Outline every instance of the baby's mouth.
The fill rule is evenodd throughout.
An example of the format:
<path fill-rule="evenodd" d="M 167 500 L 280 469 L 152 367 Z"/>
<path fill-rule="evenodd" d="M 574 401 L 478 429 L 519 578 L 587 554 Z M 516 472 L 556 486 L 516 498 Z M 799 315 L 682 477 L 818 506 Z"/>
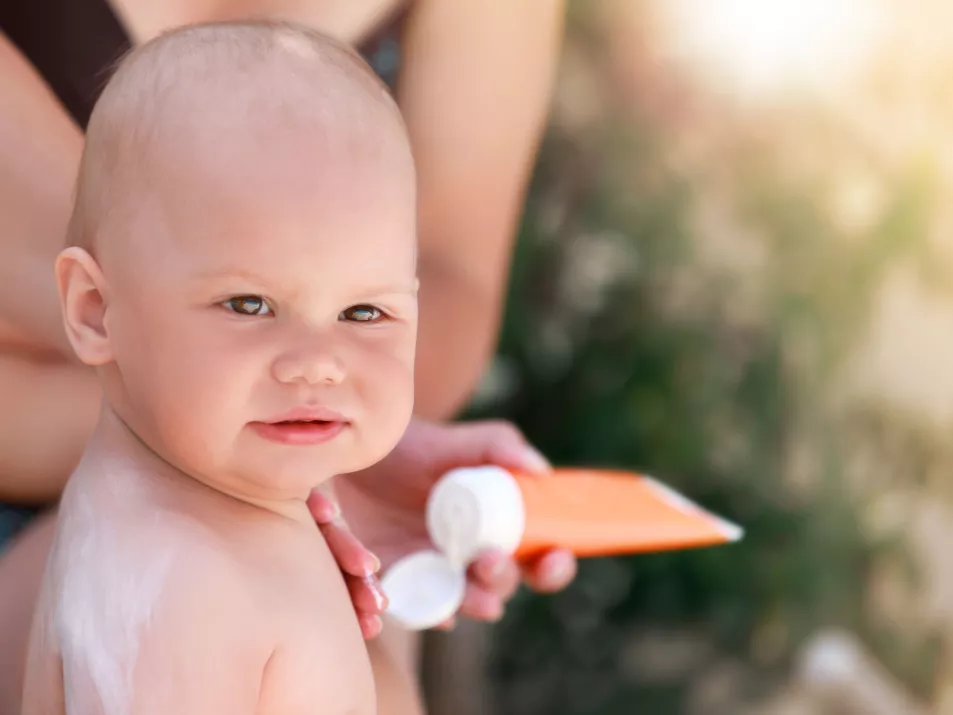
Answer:
<path fill-rule="evenodd" d="M 304 446 L 320 444 L 332 440 L 342 432 L 350 423 L 344 420 L 312 419 L 297 419 L 271 422 L 255 422 L 251 423 L 252 428 L 262 437 L 270 441 L 288 445 Z"/>
<path fill-rule="evenodd" d="M 328 420 L 284 420 L 270 424 L 283 425 L 325 425 L 334 424 L 338 421 Z"/>

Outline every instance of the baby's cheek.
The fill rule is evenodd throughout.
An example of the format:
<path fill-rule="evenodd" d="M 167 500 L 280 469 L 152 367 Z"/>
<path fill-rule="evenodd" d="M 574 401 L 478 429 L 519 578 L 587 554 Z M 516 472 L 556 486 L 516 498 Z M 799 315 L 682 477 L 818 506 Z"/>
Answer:
<path fill-rule="evenodd" d="M 234 447 L 235 435 L 239 428 L 235 421 L 241 413 L 232 400 L 232 396 L 218 389 L 212 380 L 202 381 L 189 379 L 180 383 L 177 389 L 169 389 L 164 397 L 157 397 L 163 407 L 162 413 L 155 416 L 157 427 L 161 432 L 162 439 L 174 460 L 189 471 L 204 473 L 214 472 L 228 463 Z"/>
<path fill-rule="evenodd" d="M 400 360 L 393 360 L 379 374 L 380 379 L 376 382 L 372 404 L 378 426 L 378 433 L 382 442 L 380 446 L 384 456 L 394 447 L 403 434 L 411 417 L 413 406 L 413 367 Z"/>
<path fill-rule="evenodd" d="M 239 394 L 227 364 L 200 353 L 196 354 L 183 349 L 178 356 L 168 355 L 165 362 L 158 371 L 157 382 L 153 387 L 161 394 L 156 397 L 165 404 L 168 413 L 167 418 L 173 419 L 182 425 L 208 433 L 230 415 L 234 419 L 236 415 L 235 402 Z"/>

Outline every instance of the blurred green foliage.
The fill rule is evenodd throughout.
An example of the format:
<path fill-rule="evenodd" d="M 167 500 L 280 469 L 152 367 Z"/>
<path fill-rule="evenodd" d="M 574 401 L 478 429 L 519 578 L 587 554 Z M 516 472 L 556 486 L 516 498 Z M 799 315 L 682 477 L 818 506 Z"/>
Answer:
<path fill-rule="evenodd" d="M 554 127 L 543 148 L 519 241 L 493 391 L 470 415 L 512 418 L 556 464 L 632 468 L 650 473 L 747 529 L 744 541 L 727 547 L 586 562 L 571 589 L 555 596 L 520 595 L 497 631 L 491 668 L 499 712 L 505 715 L 664 715 L 687 712 L 693 684 L 718 663 L 736 662 L 745 675 L 734 682 L 739 702 L 768 692 L 790 670 L 792 658 L 807 636 L 824 625 L 844 625 L 859 634 L 919 693 L 929 691 L 935 650 L 930 643 L 908 644 L 868 616 L 866 591 L 873 563 L 889 552 L 903 554 L 901 543 L 870 538 L 860 522 L 864 506 L 845 486 L 845 454 L 841 426 L 825 405 L 825 391 L 866 318 L 873 291 L 891 264 L 922 249 L 923 217 L 929 212 L 930 168 L 916 165 L 892 181 L 889 203 L 861 241 L 844 241 L 825 208 L 823 187 L 779 173 L 772 155 L 750 144 L 733 157 L 733 209 L 765 244 L 758 320 L 736 321 L 728 308 L 737 287 L 730 276 L 701 269 L 690 216 L 705 189 L 667 165 L 662 149 L 667 139 L 663 126 L 610 112 L 582 137 Z M 793 489 L 788 475 L 793 452 L 805 445 L 812 457 L 811 488 Z M 691 309 L 672 309 L 672 296 L 687 289 Z M 633 180 L 633 168 L 653 176 L 647 187 Z M 576 16 L 576 29 L 585 44 L 585 25 Z"/>

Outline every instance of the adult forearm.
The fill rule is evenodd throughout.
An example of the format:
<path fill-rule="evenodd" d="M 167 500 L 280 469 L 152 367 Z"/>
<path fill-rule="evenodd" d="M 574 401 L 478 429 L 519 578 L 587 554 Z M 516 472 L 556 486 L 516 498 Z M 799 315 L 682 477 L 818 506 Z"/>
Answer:
<path fill-rule="evenodd" d="M 73 354 L 63 329 L 58 299 L 52 273 L 53 259 L 41 252 L 23 252 L 20 246 L 9 247 L 5 239 L 0 238 L 0 250 L 8 258 L 0 263 L 0 305 L 4 306 L 0 314 L 0 350 L 14 350 L 42 357 L 53 357 L 72 362 Z"/>
<path fill-rule="evenodd" d="M 420 317 L 416 374 L 416 415 L 430 419 L 449 419 L 456 415 L 466 404 L 475 390 L 493 355 L 497 340 L 503 294 L 503 287 L 477 284 L 451 265 L 428 264 L 422 257 L 420 271 L 421 287 L 419 296 Z M 506 282 L 500 279 L 500 286 Z"/>
<path fill-rule="evenodd" d="M 30 504 L 50 503 L 58 498 L 68 477 L 74 468 L 93 429 L 99 413 L 101 393 L 96 374 L 88 368 L 57 362 L 35 360 L 29 357 L 0 352 L 0 394 L 3 398 L 0 413 L 0 501 Z"/>
<path fill-rule="evenodd" d="M 82 146 L 82 134 L 66 115 L 36 73 L 10 43 L 0 34 L 0 74 L 3 90 L 0 94 L 0 249 L 3 255 L 0 271 L 0 348 L 9 347 L 36 352 L 57 352 L 69 359 L 73 358 L 61 322 L 53 271 L 54 258 L 65 242 L 65 231 L 69 216 L 72 188 Z"/>

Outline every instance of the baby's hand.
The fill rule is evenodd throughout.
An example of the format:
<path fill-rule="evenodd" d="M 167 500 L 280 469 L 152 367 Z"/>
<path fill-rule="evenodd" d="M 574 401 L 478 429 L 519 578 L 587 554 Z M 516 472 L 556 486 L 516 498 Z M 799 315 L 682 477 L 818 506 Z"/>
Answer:
<path fill-rule="evenodd" d="M 497 421 L 454 424 L 442 424 L 414 421 L 396 449 L 385 460 L 362 472 L 335 479 L 335 488 L 350 529 L 388 566 L 401 557 L 430 545 L 425 526 L 425 505 L 430 488 L 444 474 L 455 467 L 488 464 L 537 473 L 544 479 L 550 467 L 512 424 Z M 566 587 L 575 575 L 576 561 L 568 551 L 553 550 L 522 570 L 508 554 L 485 552 L 470 568 L 467 593 L 460 614 L 480 620 L 497 620 L 523 577 L 534 590 L 550 592 Z M 312 495 L 310 506 L 347 578 L 365 634 L 372 637 L 380 631 L 379 615 L 387 606 L 375 574 L 378 561 L 339 523 L 334 525 L 334 509 L 325 497 Z M 453 626 L 452 618 L 444 627 Z"/>

